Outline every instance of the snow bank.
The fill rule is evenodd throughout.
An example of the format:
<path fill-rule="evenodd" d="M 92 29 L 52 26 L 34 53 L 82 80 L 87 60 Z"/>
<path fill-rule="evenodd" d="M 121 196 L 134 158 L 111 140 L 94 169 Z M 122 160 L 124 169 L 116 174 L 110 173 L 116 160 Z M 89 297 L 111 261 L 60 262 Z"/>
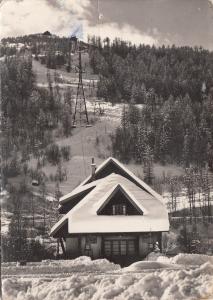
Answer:
<path fill-rule="evenodd" d="M 85 272 L 93 272 L 93 273 L 110 271 L 110 272 L 122 269 L 119 265 L 110 262 L 106 259 L 91 260 L 91 258 L 86 256 L 82 256 L 72 260 L 45 260 L 40 263 L 29 263 L 25 266 L 17 266 L 16 268 L 14 263 L 2 263 L 2 273 L 5 275 L 31 274 L 59 274 L 59 276 L 66 273 Z"/>
<path fill-rule="evenodd" d="M 204 255 L 200 254 L 189 254 L 181 253 L 170 259 L 170 262 L 175 264 L 190 265 L 197 265 L 195 266 L 201 265 L 207 262 L 213 264 L 213 256 Z"/>
<path fill-rule="evenodd" d="M 108 271 L 112 271 L 117 270 L 121 268 L 120 265 L 118 265 L 108 261 L 107 259 L 101 259 L 93 260 L 89 257 L 85 256 L 81 256 L 77 258 L 72 260 L 48 260 L 42 261 L 42 265 L 44 265 L 52 267 L 56 266 L 65 267 L 69 269 L 70 271 L 81 272 L 94 271 L 92 272 L 99 271 L 103 272 Z"/>
<path fill-rule="evenodd" d="M 189 266 L 199 266 L 207 262 L 213 264 L 213 256 L 210 256 L 202 254 L 191 254 L 181 253 L 171 258 L 164 256 L 160 253 L 151 252 L 146 258 L 147 261 L 154 261 L 162 263 L 171 264 L 175 264 Z"/>
<path fill-rule="evenodd" d="M 46 279 L 48 278 L 30 279 L 25 279 L 16 277 L 12 279 L 3 279 L 3 299 L 11 300 L 15 299 L 20 300 L 57 300 L 61 299 L 66 300 L 101 300 L 105 299 L 124 300 L 183 300 L 188 300 L 213 299 L 213 265 L 208 262 L 192 270 L 163 269 L 146 273 L 114 273 L 96 274 L 92 273 L 84 275 L 74 274 L 68 278 Z"/>
<path fill-rule="evenodd" d="M 145 260 L 150 261 L 157 261 L 159 257 L 162 257 L 162 253 L 158 252 L 150 252 L 145 259 Z"/>
<path fill-rule="evenodd" d="M 126 272 L 126 271 L 131 272 L 138 272 L 149 269 L 151 270 L 156 269 L 160 269 L 171 268 L 173 269 L 177 267 L 177 268 L 179 267 L 171 263 L 166 263 L 154 261 L 140 261 L 135 263 L 134 263 L 128 267 L 124 268 L 123 271 Z"/>

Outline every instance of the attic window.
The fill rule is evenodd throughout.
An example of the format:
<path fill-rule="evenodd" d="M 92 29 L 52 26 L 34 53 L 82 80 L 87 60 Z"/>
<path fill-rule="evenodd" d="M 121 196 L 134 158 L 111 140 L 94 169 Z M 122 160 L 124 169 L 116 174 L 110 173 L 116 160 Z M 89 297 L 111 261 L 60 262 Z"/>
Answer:
<path fill-rule="evenodd" d="M 97 213 L 99 215 L 143 215 L 143 212 L 138 206 L 128 193 L 119 185 L 117 185 L 98 210 Z"/>
<path fill-rule="evenodd" d="M 126 205 L 118 204 L 114 205 L 112 205 L 112 214 L 115 215 L 126 215 Z"/>

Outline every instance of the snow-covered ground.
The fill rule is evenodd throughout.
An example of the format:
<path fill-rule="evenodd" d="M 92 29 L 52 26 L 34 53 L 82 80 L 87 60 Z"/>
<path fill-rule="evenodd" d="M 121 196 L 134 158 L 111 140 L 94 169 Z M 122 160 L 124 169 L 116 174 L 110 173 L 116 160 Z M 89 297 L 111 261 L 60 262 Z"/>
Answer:
<path fill-rule="evenodd" d="M 95 108 L 97 112 L 99 109 L 99 104 L 100 102 L 100 107 L 103 112 L 102 118 L 103 118 L 109 121 L 118 121 L 120 122 L 122 114 L 122 110 L 123 110 L 125 104 L 121 103 L 117 103 L 113 105 L 109 102 L 97 100 L 96 102 L 94 101 L 88 101 L 86 102 L 87 108 L 89 112 L 94 112 L 94 110 Z M 140 109 L 142 109 L 144 105 L 142 104 L 136 104 L 135 106 Z M 126 106 L 126 110 L 128 110 L 128 106 Z"/>
<path fill-rule="evenodd" d="M 189 200 L 188 198 L 186 189 L 182 189 L 181 193 L 176 197 L 176 210 L 180 210 L 185 208 L 189 208 L 190 204 L 189 205 Z M 207 201 L 205 198 L 205 194 L 199 193 L 201 194 L 197 193 L 194 195 L 195 199 L 195 207 L 202 207 L 205 203 L 207 206 Z M 171 202 L 171 195 L 169 192 L 165 192 L 163 195 L 164 200 L 167 205 L 169 211 L 172 211 Z M 210 191 L 210 200 L 213 206 L 213 191 Z"/>
<path fill-rule="evenodd" d="M 15 49 L 19 50 L 26 45 L 23 43 L 11 43 L 7 42 L 6 45 L 8 47 L 13 48 L 17 48 Z"/>
<path fill-rule="evenodd" d="M 1 213 L 1 235 L 6 235 L 8 233 L 9 225 L 11 221 L 13 215 L 14 214 L 9 212 L 3 211 Z"/>
<path fill-rule="evenodd" d="M 87 257 L 80 257 L 74 260 L 64 261 L 44 261 L 41 263 L 30 263 L 26 266 L 19 267 L 15 267 L 15 263 L 11 263 L 3 264 L 2 268 L 3 280 L 3 299 L 11 300 L 15 299 L 20 300 L 57 300 L 61 299 L 66 300 L 96 300 L 101 299 L 130 300 L 188 300 L 213 299 L 213 257 L 204 255 L 179 254 L 173 258 L 151 255 L 148 260 L 135 263 L 128 267 L 121 269 L 120 266 L 109 262 L 105 259 L 92 261 Z"/>

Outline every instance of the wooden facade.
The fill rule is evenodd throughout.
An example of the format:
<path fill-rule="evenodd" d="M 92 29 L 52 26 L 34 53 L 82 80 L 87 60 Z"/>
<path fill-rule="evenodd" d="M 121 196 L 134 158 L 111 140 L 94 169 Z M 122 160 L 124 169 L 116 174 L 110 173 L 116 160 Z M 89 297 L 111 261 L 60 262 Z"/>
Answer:
<path fill-rule="evenodd" d="M 93 234 L 89 234 L 71 235 L 66 238 L 66 258 L 75 258 L 82 255 L 90 256 L 92 259 L 105 258 L 109 260 L 123 265 L 131 263 L 138 260 L 144 259 L 150 252 L 154 250 L 154 247 L 157 241 L 160 248 L 160 252 L 162 249 L 161 245 L 162 237 L 162 232 L 155 232 L 153 233 L 127 233 L 99 234 L 101 233 Z"/>
<path fill-rule="evenodd" d="M 106 258 L 111 261 L 124 265 L 131 263 L 138 260 L 144 259 L 149 253 L 153 251 L 157 242 L 159 246 L 160 251 L 162 251 L 162 232 L 158 232 L 140 233 L 136 232 L 128 233 L 107 233 L 77 234 L 68 234 L 68 224 L 66 221 L 64 224 L 54 237 L 59 238 L 63 237 L 63 239 L 65 242 L 65 249 L 63 249 L 64 257 L 68 259 L 72 259 L 81 256 L 89 256 L 93 259 Z"/>

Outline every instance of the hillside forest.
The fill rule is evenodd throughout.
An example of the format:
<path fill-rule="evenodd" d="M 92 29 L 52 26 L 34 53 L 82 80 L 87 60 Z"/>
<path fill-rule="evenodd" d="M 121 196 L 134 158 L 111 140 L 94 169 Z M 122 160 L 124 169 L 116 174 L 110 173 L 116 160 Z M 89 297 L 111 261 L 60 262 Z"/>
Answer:
<path fill-rule="evenodd" d="M 159 47 L 144 45 L 136 45 L 117 39 L 111 41 L 107 38 L 103 40 L 96 37 L 88 37 L 88 43 L 71 43 L 69 39 L 50 35 L 33 35 L 3 39 L 0 46 L 1 84 L 1 100 L 2 120 L 0 140 L 1 144 L 1 173 L 2 189 L 8 192 L 3 208 L 12 215 L 9 227 L 9 234 L 4 238 L 5 252 L 9 253 L 5 260 L 12 260 L 21 254 L 22 245 L 31 250 L 27 253 L 38 253 L 42 257 L 50 257 L 50 253 L 34 238 L 39 235 L 47 236 L 48 230 L 58 217 L 57 210 L 58 200 L 61 195 L 60 186 L 67 178 L 67 171 L 64 166 L 72 157 L 72 145 L 60 145 L 60 139 L 70 137 L 77 133 L 72 126 L 73 116 L 73 102 L 77 91 L 72 87 L 68 86 L 61 88 L 60 84 L 65 84 L 58 74 L 59 70 L 79 76 L 76 49 L 80 45 L 88 57 L 88 62 L 83 63 L 83 72 L 90 76 L 96 75 L 98 80 L 92 96 L 104 102 L 110 102 L 112 106 L 119 104 L 123 106 L 119 124 L 110 136 L 110 148 L 112 155 L 124 163 L 133 163 L 142 167 L 144 175 L 143 179 L 161 193 L 166 191 L 170 196 L 170 211 L 175 216 L 186 215 L 192 217 L 201 216 L 205 220 L 212 216 L 211 192 L 212 184 L 209 177 L 213 170 L 213 53 L 200 47 Z M 164 176 L 155 179 L 153 167 L 156 163 L 165 166 L 169 164 L 181 167 L 185 171 L 179 176 Z M 42 87 L 37 84 L 37 76 L 33 68 L 33 61 L 38 62 L 46 68 L 47 87 Z M 177 199 L 183 189 L 186 192 L 189 210 L 177 211 Z M 52 194 L 55 198 L 54 202 L 47 201 L 48 185 L 51 181 L 55 185 Z M 56 172 L 48 177 L 43 170 L 43 166 L 55 166 Z M 180 242 L 185 251 L 189 251 L 184 241 L 186 231 L 180 234 Z M 196 204 L 198 193 L 203 195 L 199 200 L 199 209 Z M 31 185 L 34 180 L 39 186 L 37 190 Z M 39 223 L 36 223 L 36 214 L 40 216 Z M 96 136 L 96 147 L 99 142 Z M 54 76 L 49 75 L 54 70 Z M 32 166 L 32 160 L 37 163 Z"/>
<path fill-rule="evenodd" d="M 192 164 L 198 167 L 204 167 L 207 163 L 212 170 L 213 166 L 213 53 L 201 48 L 182 47 L 178 48 L 174 46 L 157 48 L 143 45 L 137 47 L 116 39 L 111 45 L 106 38 L 104 46 L 96 41 L 97 48 L 91 48 L 90 55 L 90 62 L 94 71 L 100 75 L 97 94 L 108 101 L 128 103 L 129 107 L 123 110 L 121 125 L 117 130 L 113 142 L 114 153 L 118 153 L 121 160 L 128 161 L 133 158 L 137 162 L 141 162 L 149 151 L 153 159 L 162 163 L 177 163 L 188 167 Z M 140 112 L 133 104 L 143 104 L 145 108 Z"/>

